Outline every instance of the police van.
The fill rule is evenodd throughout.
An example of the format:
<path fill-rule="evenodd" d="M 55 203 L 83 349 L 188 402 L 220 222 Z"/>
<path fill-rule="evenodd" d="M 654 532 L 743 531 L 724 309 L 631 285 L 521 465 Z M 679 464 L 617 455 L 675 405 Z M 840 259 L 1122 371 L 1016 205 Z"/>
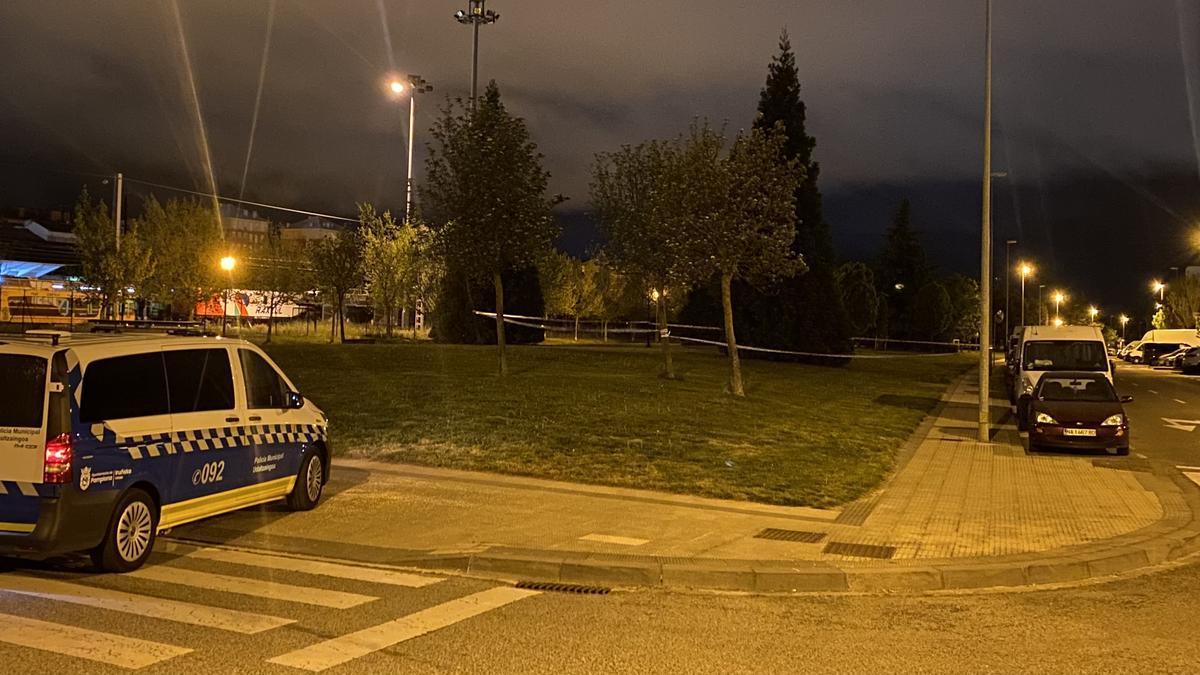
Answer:
<path fill-rule="evenodd" d="M 148 558 L 157 534 L 175 526 L 238 509 L 283 499 L 292 510 L 311 510 L 320 499 L 331 468 L 326 415 L 304 397 L 264 352 L 246 341 L 215 338 L 154 335 L 75 335 L 54 331 L 33 331 L 17 338 L 0 335 L 0 553 L 41 556 L 64 552 L 89 551 L 98 569 L 117 572 L 137 569 Z"/>

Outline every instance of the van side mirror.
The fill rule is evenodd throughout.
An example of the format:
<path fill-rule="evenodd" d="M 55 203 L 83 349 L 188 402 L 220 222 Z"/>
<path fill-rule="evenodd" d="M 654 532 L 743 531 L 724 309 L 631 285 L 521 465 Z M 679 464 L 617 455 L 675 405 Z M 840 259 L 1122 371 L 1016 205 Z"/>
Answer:
<path fill-rule="evenodd" d="M 290 409 L 301 409 L 304 405 L 304 398 L 300 393 L 293 391 L 289 391 L 286 396 L 285 404 L 285 408 Z"/>
<path fill-rule="evenodd" d="M 1120 403 L 1131 403 L 1134 401 L 1134 397 L 1131 395 L 1125 395 L 1120 397 Z"/>

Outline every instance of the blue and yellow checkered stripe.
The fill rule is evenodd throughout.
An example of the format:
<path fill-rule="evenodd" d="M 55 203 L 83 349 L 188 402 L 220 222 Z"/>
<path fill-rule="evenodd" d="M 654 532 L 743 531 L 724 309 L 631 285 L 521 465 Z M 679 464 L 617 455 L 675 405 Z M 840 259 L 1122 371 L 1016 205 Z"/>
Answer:
<path fill-rule="evenodd" d="M 133 460 L 140 460 L 147 457 L 153 458 L 178 454 L 237 448 L 252 445 L 265 445 L 324 441 L 326 434 L 325 427 L 317 425 L 274 424 L 199 429 L 163 434 L 120 438 L 119 444 L 125 446 Z"/>

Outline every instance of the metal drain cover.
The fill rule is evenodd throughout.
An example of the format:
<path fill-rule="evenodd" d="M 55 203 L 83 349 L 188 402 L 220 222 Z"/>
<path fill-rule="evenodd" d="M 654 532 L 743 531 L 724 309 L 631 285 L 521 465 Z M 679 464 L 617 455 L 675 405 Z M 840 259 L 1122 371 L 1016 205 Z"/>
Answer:
<path fill-rule="evenodd" d="M 830 554 L 880 559 L 890 559 L 894 557 L 896 551 L 895 547 L 830 541 L 823 550 L 825 554 Z"/>
<path fill-rule="evenodd" d="M 773 528 L 767 528 L 754 535 L 754 538 L 795 542 L 804 543 L 818 543 L 826 538 L 826 533 L 822 532 L 803 531 Z"/>
<path fill-rule="evenodd" d="M 516 583 L 515 587 L 520 589 L 550 592 L 567 593 L 589 595 L 606 595 L 611 592 L 611 588 L 605 587 L 553 582 L 544 582 L 523 581 Z"/>

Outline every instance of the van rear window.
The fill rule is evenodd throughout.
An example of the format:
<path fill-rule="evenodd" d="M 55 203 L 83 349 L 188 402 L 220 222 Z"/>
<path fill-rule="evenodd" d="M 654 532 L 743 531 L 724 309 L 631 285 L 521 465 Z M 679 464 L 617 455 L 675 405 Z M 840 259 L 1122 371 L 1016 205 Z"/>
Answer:
<path fill-rule="evenodd" d="M 1102 371 L 1108 369 L 1107 353 L 1103 343 L 1096 341 L 1074 340 L 1026 341 L 1023 362 L 1024 371 Z"/>
<path fill-rule="evenodd" d="M 26 355 L 0 354 L 0 427 L 38 428 L 42 426 L 45 395 L 47 362 L 44 358 Z"/>

